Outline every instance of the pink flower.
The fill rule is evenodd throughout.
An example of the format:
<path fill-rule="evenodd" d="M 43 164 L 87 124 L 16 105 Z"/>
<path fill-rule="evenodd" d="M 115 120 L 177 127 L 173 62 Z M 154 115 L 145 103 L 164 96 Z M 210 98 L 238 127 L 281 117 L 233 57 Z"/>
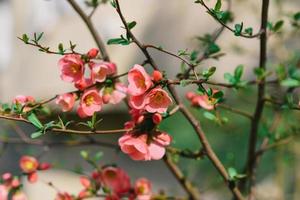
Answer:
<path fill-rule="evenodd" d="M 101 172 L 100 178 L 104 186 L 108 188 L 115 194 L 119 196 L 126 193 L 130 191 L 131 186 L 130 183 L 130 179 L 126 172 L 120 168 L 114 167 L 105 167 Z"/>
<path fill-rule="evenodd" d="M 122 151 L 127 154 L 134 160 L 158 160 L 162 158 L 164 156 L 165 152 L 165 146 L 169 145 L 172 139 L 169 135 L 165 133 L 161 133 L 156 136 L 152 138 L 152 140 L 149 145 L 147 139 L 148 137 L 146 133 L 141 135 L 137 137 L 132 136 L 130 133 L 128 133 L 119 138 L 119 145 Z"/>
<path fill-rule="evenodd" d="M 110 88 L 103 88 L 103 90 L 101 91 L 104 104 L 105 103 L 117 104 L 119 103 L 126 97 L 127 89 L 123 84 L 118 82 L 119 83 L 115 83 L 114 88 L 108 87 Z"/>
<path fill-rule="evenodd" d="M 67 82 L 76 82 L 82 79 L 82 78 L 84 74 L 84 64 L 80 56 L 81 55 L 73 54 L 68 54 L 70 55 L 65 55 L 64 57 L 60 59 L 58 64 L 61 71 L 61 79 Z"/>
<path fill-rule="evenodd" d="M 152 85 L 151 77 L 148 75 L 143 67 L 139 65 L 134 65 L 134 67 L 129 71 L 128 76 L 128 80 L 129 84 L 128 88 L 128 92 L 130 95 L 137 96 L 144 94 Z"/>
<path fill-rule="evenodd" d="M 78 89 L 82 91 L 86 89 L 86 88 L 91 86 L 93 83 L 92 79 L 88 78 L 86 78 L 82 77 L 79 81 L 75 82 L 75 85 L 74 86 Z"/>
<path fill-rule="evenodd" d="M 12 200 L 27 200 L 28 198 L 27 197 L 23 192 L 19 191 L 17 192 L 12 196 Z"/>
<path fill-rule="evenodd" d="M 22 156 L 19 163 L 20 164 L 20 168 L 21 168 L 23 172 L 27 173 L 31 173 L 36 171 L 39 165 L 38 160 L 37 162 L 36 158 L 29 156 Z"/>
<path fill-rule="evenodd" d="M 92 90 L 85 91 L 81 98 L 80 103 L 80 105 L 77 112 L 78 112 L 78 115 L 83 118 L 89 116 L 91 116 L 96 112 L 100 111 L 102 107 L 102 99 L 101 97 L 96 89 L 90 89 Z"/>
<path fill-rule="evenodd" d="M 95 58 L 97 55 L 99 51 L 97 48 L 93 48 L 89 50 L 87 54 L 87 56 L 91 59 Z"/>
<path fill-rule="evenodd" d="M 109 72 L 109 70 L 107 66 L 105 64 L 101 63 L 94 63 L 91 68 L 91 78 L 94 83 L 97 82 L 103 82 L 105 81 L 107 76 Z"/>
<path fill-rule="evenodd" d="M 157 70 L 154 70 L 152 74 L 152 77 L 154 82 L 158 82 L 162 80 L 163 78 L 163 76 L 161 72 Z"/>
<path fill-rule="evenodd" d="M 137 96 L 130 96 L 129 100 L 128 102 L 131 108 L 139 110 L 145 109 L 144 108 L 147 102 L 145 98 L 146 98 L 146 95 L 144 94 Z"/>
<path fill-rule="evenodd" d="M 150 200 L 151 198 L 152 192 L 152 188 L 151 183 L 148 179 L 144 178 L 139 178 L 141 179 L 136 180 L 134 188 L 136 196 L 137 195 L 137 200 Z"/>
<path fill-rule="evenodd" d="M 146 106 L 145 107 L 146 111 L 153 113 L 157 112 L 159 113 L 163 113 L 167 111 L 168 107 L 172 102 L 172 100 L 169 96 L 167 92 L 160 88 L 154 88 L 149 92 L 145 98 L 146 102 Z"/>
<path fill-rule="evenodd" d="M 15 97 L 13 101 L 14 104 L 19 104 L 23 106 L 24 105 L 27 103 L 34 103 L 35 101 L 35 99 L 31 96 L 29 96 L 19 95 Z"/>
<path fill-rule="evenodd" d="M 186 95 L 187 99 L 190 100 L 192 105 L 195 106 L 199 106 L 207 110 L 213 110 L 215 106 L 216 102 L 216 99 L 212 98 L 213 97 L 208 97 L 207 94 L 199 95 L 196 94 L 192 92 L 188 92 Z M 219 91 L 217 90 L 213 90 L 213 94 Z"/>
<path fill-rule="evenodd" d="M 9 190 L 7 186 L 0 184 L 0 200 L 8 200 L 8 198 Z"/>
<path fill-rule="evenodd" d="M 63 113 L 64 112 L 70 111 L 73 107 L 75 103 L 76 98 L 76 94 L 72 93 L 64 93 L 66 94 L 59 95 L 56 100 L 56 104 L 60 105 L 62 109 Z"/>

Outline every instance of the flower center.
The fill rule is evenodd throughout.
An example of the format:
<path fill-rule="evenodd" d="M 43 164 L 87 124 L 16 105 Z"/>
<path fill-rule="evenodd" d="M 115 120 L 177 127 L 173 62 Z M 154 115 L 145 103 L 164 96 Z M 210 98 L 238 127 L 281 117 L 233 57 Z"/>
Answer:
<path fill-rule="evenodd" d="M 89 106 L 92 105 L 94 102 L 94 97 L 92 95 L 88 95 L 85 99 L 84 101 L 88 107 Z"/>
<path fill-rule="evenodd" d="M 80 70 L 80 66 L 75 64 L 71 65 L 70 69 L 73 74 L 75 74 Z"/>
<path fill-rule="evenodd" d="M 29 161 L 25 163 L 25 168 L 29 170 L 33 169 L 34 166 L 32 162 Z"/>

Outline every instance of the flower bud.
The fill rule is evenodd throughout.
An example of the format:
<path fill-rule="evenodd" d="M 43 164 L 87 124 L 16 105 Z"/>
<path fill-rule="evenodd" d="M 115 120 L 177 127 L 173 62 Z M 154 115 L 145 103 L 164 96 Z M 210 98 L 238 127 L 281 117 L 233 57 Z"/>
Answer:
<path fill-rule="evenodd" d="M 156 70 L 154 70 L 152 76 L 154 82 L 158 82 L 162 80 L 163 78 L 162 73 L 160 71 Z"/>
<path fill-rule="evenodd" d="M 159 124 L 162 120 L 162 115 L 158 113 L 156 113 L 152 116 L 152 120 L 154 124 Z"/>
<path fill-rule="evenodd" d="M 145 115 L 140 115 L 142 116 L 139 116 L 137 120 L 137 124 L 139 124 L 143 122 L 145 117 L 143 116 Z"/>
<path fill-rule="evenodd" d="M 41 163 L 38 168 L 40 170 L 46 170 L 50 168 L 51 168 L 51 164 L 49 163 Z"/>
<path fill-rule="evenodd" d="M 110 94 L 106 94 L 102 96 L 103 103 L 105 104 L 109 103 L 111 96 Z"/>
<path fill-rule="evenodd" d="M 95 58 L 97 55 L 99 51 L 97 48 L 93 48 L 89 50 L 87 54 L 87 56 L 91 59 Z"/>

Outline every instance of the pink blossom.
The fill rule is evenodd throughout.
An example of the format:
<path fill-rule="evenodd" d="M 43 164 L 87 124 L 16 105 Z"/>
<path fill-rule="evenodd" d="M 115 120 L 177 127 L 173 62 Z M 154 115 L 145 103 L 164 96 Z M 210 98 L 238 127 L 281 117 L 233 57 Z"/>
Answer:
<path fill-rule="evenodd" d="M 74 200 L 76 199 L 71 196 L 71 195 L 66 192 L 62 193 L 58 193 L 56 197 L 55 196 L 55 200 Z"/>
<path fill-rule="evenodd" d="M 82 79 L 82 78 L 84 74 L 84 64 L 80 56 L 81 55 L 73 54 L 68 54 L 70 55 L 65 55 L 64 57 L 60 59 L 58 64 L 61 71 L 61 79 L 67 82 L 76 82 Z"/>
<path fill-rule="evenodd" d="M 23 192 L 19 191 L 17 192 L 12 196 L 12 200 L 27 200 L 28 198 L 27 197 Z"/>
<path fill-rule="evenodd" d="M 186 95 L 189 101 L 190 100 L 192 105 L 195 106 L 199 106 L 207 110 L 213 110 L 215 106 L 215 101 L 217 100 L 211 97 L 208 97 L 207 94 L 199 95 L 196 94 L 192 92 L 188 92 Z M 217 92 L 217 90 L 213 90 L 213 94 Z"/>
<path fill-rule="evenodd" d="M 91 86 L 93 83 L 92 79 L 88 78 L 82 77 L 79 81 L 75 82 L 74 86 L 78 89 L 82 91 Z"/>
<path fill-rule="evenodd" d="M 87 54 L 87 56 L 91 59 L 95 58 L 97 55 L 99 51 L 97 48 L 93 48 L 89 50 Z"/>
<path fill-rule="evenodd" d="M 136 180 L 134 188 L 135 192 L 135 193 L 137 196 L 137 200 L 150 200 L 151 198 L 152 192 L 152 188 L 151 183 L 148 179 L 144 178 L 139 178 L 141 179 Z"/>
<path fill-rule="evenodd" d="M 143 67 L 139 65 L 134 65 L 134 66 L 128 73 L 128 80 L 129 84 L 128 88 L 128 92 L 130 95 L 137 96 L 144 94 L 153 84 L 151 80 L 151 77 L 148 75 Z"/>
<path fill-rule="evenodd" d="M 146 103 L 145 110 L 146 110 L 151 113 L 156 113 L 154 112 L 162 113 L 166 112 L 168 108 L 172 102 L 172 100 L 169 96 L 167 92 L 160 88 L 154 88 L 149 92 L 145 98 Z"/>
<path fill-rule="evenodd" d="M 152 77 L 154 82 L 158 82 L 162 80 L 163 78 L 163 76 L 161 72 L 157 70 L 154 70 L 152 74 Z"/>
<path fill-rule="evenodd" d="M 106 88 L 103 88 L 103 90 L 101 90 L 103 101 L 105 103 L 117 104 L 119 103 L 126 97 L 127 89 L 123 84 L 118 82 L 119 83 L 115 83 L 114 88 L 110 87 Z"/>
<path fill-rule="evenodd" d="M 149 145 L 147 139 L 148 137 L 146 133 L 141 135 L 137 137 L 132 136 L 130 133 L 128 133 L 119 138 L 119 144 L 122 151 L 127 154 L 134 160 L 158 160 L 162 158 L 164 156 L 165 152 L 165 146 L 169 145 L 172 139 L 169 135 L 165 133 L 161 133 L 156 136 L 152 138 L 152 140 Z"/>
<path fill-rule="evenodd" d="M 130 96 L 129 100 L 128 102 L 131 108 L 139 110 L 145 109 L 144 108 L 146 104 L 146 100 L 145 102 L 146 95 L 144 94 L 137 96 Z"/>
<path fill-rule="evenodd" d="M 19 163 L 20 164 L 20 168 L 21 168 L 23 172 L 27 173 L 31 173 L 36 171 L 39 165 L 39 164 L 36 158 L 35 158 L 31 156 L 22 156 Z"/>
<path fill-rule="evenodd" d="M 114 167 L 105 167 L 101 172 L 100 178 L 104 186 L 110 189 L 113 193 L 118 195 L 118 196 L 129 192 L 131 187 L 130 183 L 130 179 L 126 172 L 120 168 Z"/>
<path fill-rule="evenodd" d="M 94 83 L 97 82 L 103 82 L 105 81 L 107 76 L 109 72 L 109 70 L 107 66 L 105 64 L 101 63 L 94 63 L 91 68 L 91 78 Z"/>
<path fill-rule="evenodd" d="M 14 104 L 19 104 L 23 106 L 24 105 L 28 103 L 34 103 L 35 101 L 35 99 L 31 96 L 29 96 L 19 95 L 15 97 L 13 101 Z"/>
<path fill-rule="evenodd" d="M 64 112 L 70 111 L 73 107 L 75 103 L 76 98 L 76 94 L 72 93 L 64 93 L 66 94 L 59 95 L 56 100 L 56 104 L 60 105 L 62 109 L 63 113 Z"/>
<path fill-rule="evenodd" d="M 79 116 L 83 118 L 89 116 L 91 116 L 96 112 L 100 111 L 102 107 L 103 102 L 101 97 L 96 89 L 93 89 L 85 91 L 81 98 L 80 103 L 80 105 L 77 112 L 78 112 Z"/>
<path fill-rule="evenodd" d="M 9 188 L 7 186 L 0 184 L 0 200 L 8 200 Z"/>

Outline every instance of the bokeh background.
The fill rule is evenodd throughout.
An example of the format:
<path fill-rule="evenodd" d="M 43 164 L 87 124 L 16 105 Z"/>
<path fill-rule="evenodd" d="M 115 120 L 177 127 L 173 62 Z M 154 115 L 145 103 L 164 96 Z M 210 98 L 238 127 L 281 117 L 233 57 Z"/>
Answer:
<path fill-rule="evenodd" d="M 0 102 L 10 102 L 17 94 L 31 95 L 38 99 L 45 99 L 73 89 L 71 85 L 60 80 L 57 62 L 60 56 L 45 54 L 32 47 L 24 45 L 17 37 L 25 33 L 31 35 L 35 32 L 44 32 L 42 43 L 55 49 L 60 42 L 67 45 L 70 40 L 77 44 L 76 51 L 85 52 L 96 45 L 82 21 L 65 0 L 0 0 Z M 82 148 L 93 152 L 104 151 L 103 163 L 116 163 L 127 170 L 133 178 L 144 176 L 153 181 L 155 191 L 162 189 L 173 195 L 184 195 L 184 192 L 162 161 L 134 162 L 117 150 L 101 146 L 67 147 L 41 147 L 36 145 L 6 144 L 0 142 L 1 153 L 0 164 L 0 173 L 18 170 L 18 160 L 22 154 L 27 153 L 40 156 L 42 160 L 51 161 L 60 169 L 41 174 L 43 180 L 52 182 L 64 190 L 71 192 L 79 191 L 80 185 L 77 174 L 68 172 L 64 169 L 89 171 L 89 167 L 78 154 Z M 127 21 L 137 21 L 134 33 L 144 43 L 157 45 L 176 53 L 180 49 L 194 49 L 199 47 L 196 37 L 213 32 L 219 25 L 200 5 L 194 4 L 192 0 L 127 0 L 120 3 Z M 265 154 L 258 172 L 258 199 L 291 199 L 296 200 L 300 198 L 300 143 L 298 138 L 291 143 Z M 225 111 L 221 113 L 230 120 L 227 124 L 220 126 L 202 117 L 202 111 L 193 108 L 193 113 L 199 117 L 211 143 L 226 167 L 234 167 L 242 172 L 246 157 L 249 120 Z M 281 63 L 299 63 L 300 39 L 299 32 L 293 30 L 288 20 L 289 14 L 300 10 L 300 2 L 296 0 L 272 0 L 269 21 L 286 20 L 283 30 L 284 34 L 276 34 L 269 38 L 268 68 L 272 68 Z M 225 54 L 220 60 L 208 60 L 200 64 L 199 70 L 215 65 L 217 69 L 214 79 L 219 82 L 224 82 L 223 76 L 224 72 L 232 72 L 237 65 L 241 64 L 245 66 L 245 79 L 253 80 L 253 68 L 258 66 L 259 40 L 236 37 L 226 29 L 217 42 Z M 230 194 L 221 179 L 207 159 L 193 161 L 180 158 L 179 165 L 187 176 L 197 185 L 204 199 L 230 199 Z M 166 131 L 174 137 L 174 146 L 196 150 L 201 147 L 192 129 L 179 113 L 163 122 L 161 129 Z M 113 8 L 108 4 L 99 7 L 93 17 L 93 22 L 104 41 L 122 34 L 121 22 Z M 260 8 L 261 0 L 232 0 L 232 10 L 236 23 L 243 21 L 245 25 L 254 27 L 254 33 L 260 28 Z M 120 73 L 124 72 L 137 63 L 142 63 L 144 58 L 135 45 L 123 46 L 107 46 L 111 59 L 117 64 Z M 255 88 L 225 92 L 227 98 L 226 103 L 253 113 L 255 98 Z M 129 117 L 123 104 L 116 108 L 106 107 L 99 117 L 104 119 L 100 125 L 101 128 L 120 128 Z M 152 54 L 162 68 L 170 76 L 175 76 L 180 69 L 180 61 L 154 50 Z M 27 184 L 25 188 L 31 200 L 38 200 L 43 193 L 43 199 L 53 199 L 55 191 L 44 184 L 33 185 Z M 0 137 L 8 136 L 17 137 L 20 132 L 29 135 L 34 129 L 23 124 L 18 124 L 19 130 L 10 122 L 0 121 Z M 284 111 L 281 122 L 275 132 L 284 133 L 288 131 L 287 124 L 297 125 L 300 118 L 296 112 Z M 269 106 L 265 112 L 266 120 L 265 124 L 269 126 L 274 119 L 274 110 Z M 71 139 L 65 136 L 49 134 L 42 139 L 53 141 Z M 96 140 L 116 143 L 118 136 L 96 136 Z M 275 86 L 270 88 L 269 93 L 285 94 Z M 77 0 L 86 12 L 90 12 L 82 0 Z M 63 116 L 70 119 L 77 118 L 73 112 Z M 189 87 L 179 89 L 182 95 L 186 91 L 194 88 Z M 59 110 L 54 107 L 52 115 L 56 117 Z M 214 0 L 207 3 L 213 6 Z"/>

